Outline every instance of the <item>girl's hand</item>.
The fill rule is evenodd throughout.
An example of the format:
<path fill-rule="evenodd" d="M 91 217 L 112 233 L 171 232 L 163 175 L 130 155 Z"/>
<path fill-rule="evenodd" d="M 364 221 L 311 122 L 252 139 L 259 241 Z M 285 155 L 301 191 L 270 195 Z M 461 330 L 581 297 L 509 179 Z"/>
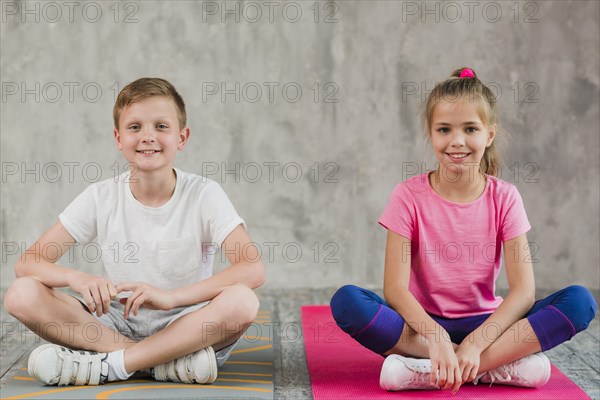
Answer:
<path fill-rule="evenodd" d="M 107 314 L 110 306 L 110 300 L 116 297 L 117 293 L 117 289 L 110 281 L 103 277 L 93 275 L 80 271 L 70 271 L 67 278 L 68 284 L 71 289 L 83 297 L 90 312 L 95 312 L 98 317 L 104 314 Z"/>
<path fill-rule="evenodd" d="M 168 292 L 143 282 L 124 282 L 117 285 L 116 287 L 119 293 L 125 291 L 133 292 L 129 297 L 118 300 L 125 305 L 124 314 L 124 318 L 127 319 L 131 311 L 136 317 L 138 314 L 139 308 L 143 307 L 151 309 L 168 310 L 175 307 L 175 302 L 171 294 Z"/>
<path fill-rule="evenodd" d="M 461 373 L 462 382 L 470 382 L 474 380 L 479 369 L 481 351 L 467 340 L 464 340 L 455 352 L 458 360 Z"/>
<path fill-rule="evenodd" d="M 429 345 L 429 352 L 432 365 L 430 379 L 431 385 L 437 385 L 442 389 L 451 389 L 452 393 L 456 393 L 462 382 L 461 379 L 459 364 L 451 342 L 447 339 L 442 338 L 441 340 L 430 340 Z"/>

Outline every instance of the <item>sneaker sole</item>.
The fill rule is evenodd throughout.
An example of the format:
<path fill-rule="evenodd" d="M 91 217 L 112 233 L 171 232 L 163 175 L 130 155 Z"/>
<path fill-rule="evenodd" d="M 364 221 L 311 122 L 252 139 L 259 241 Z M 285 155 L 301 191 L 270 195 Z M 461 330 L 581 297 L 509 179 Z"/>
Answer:
<path fill-rule="evenodd" d="M 399 358 L 393 354 L 386 357 L 381 370 L 380 379 L 379 383 L 381 388 L 387 391 L 393 391 L 398 390 L 392 388 L 388 386 L 385 382 L 390 380 L 390 379 L 394 374 L 390 370 L 393 368 L 389 368 L 389 364 L 391 364 L 393 359 Z"/>
<path fill-rule="evenodd" d="M 539 354 L 536 354 L 543 359 L 545 359 L 544 366 L 544 370 L 545 374 L 547 377 L 544 381 L 535 386 L 536 388 L 540 387 L 544 385 L 549 381 L 551 374 L 551 364 L 547 356 L 544 354 L 540 352 Z"/>
<path fill-rule="evenodd" d="M 214 349 L 210 346 L 205 350 L 207 351 L 211 366 L 213 365 L 216 367 L 213 369 L 211 369 L 211 375 L 208 382 L 206 383 L 212 383 L 216 380 L 218 376 L 218 372 L 216 356 Z"/>
<path fill-rule="evenodd" d="M 42 382 L 48 384 L 48 382 L 42 381 L 36 376 L 33 370 L 33 365 L 34 365 L 37 358 L 40 353 L 49 348 L 57 346 L 58 345 L 50 344 L 46 344 L 40 346 L 33 350 L 28 359 L 28 373 L 29 375 L 37 380 Z"/>

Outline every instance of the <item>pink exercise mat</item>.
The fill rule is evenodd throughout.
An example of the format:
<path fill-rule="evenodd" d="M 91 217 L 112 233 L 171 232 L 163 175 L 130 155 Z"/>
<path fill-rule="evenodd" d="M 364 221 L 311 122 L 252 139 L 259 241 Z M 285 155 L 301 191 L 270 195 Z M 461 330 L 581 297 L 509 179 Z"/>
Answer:
<path fill-rule="evenodd" d="M 302 314 L 302 322 L 308 369 L 311 381 L 314 400 L 331 399 L 445 399 L 505 399 L 516 400 L 589 399 L 586 393 L 554 366 L 552 366 L 552 375 L 548 383 L 541 388 L 535 389 L 495 385 L 490 387 L 485 384 L 474 385 L 468 384 L 461 387 L 455 396 L 449 390 L 439 391 L 428 391 L 418 390 L 403 392 L 386 392 L 379 387 L 379 375 L 384 358 L 361 346 L 335 324 L 329 306 L 303 306 L 301 310 Z"/>

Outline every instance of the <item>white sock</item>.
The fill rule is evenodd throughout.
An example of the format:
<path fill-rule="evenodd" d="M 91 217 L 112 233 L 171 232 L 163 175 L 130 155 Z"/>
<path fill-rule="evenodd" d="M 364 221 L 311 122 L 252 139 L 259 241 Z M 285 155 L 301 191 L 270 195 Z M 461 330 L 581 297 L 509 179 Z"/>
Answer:
<path fill-rule="evenodd" d="M 109 367 L 108 376 L 108 381 L 112 381 L 125 380 L 132 376 L 134 373 L 127 373 L 125 369 L 124 360 L 124 349 L 121 349 L 108 353 L 106 361 Z"/>

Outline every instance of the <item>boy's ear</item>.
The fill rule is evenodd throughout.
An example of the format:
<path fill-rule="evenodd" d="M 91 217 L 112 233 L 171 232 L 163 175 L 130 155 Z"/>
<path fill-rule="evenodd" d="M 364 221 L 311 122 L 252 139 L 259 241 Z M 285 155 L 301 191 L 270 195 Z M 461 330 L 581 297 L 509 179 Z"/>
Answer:
<path fill-rule="evenodd" d="M 189 138 L 190 134 L 190 128 L 188 127 L 184 127 L 186 128 L 182 129 L 179 135 L 179 141 L 177 146 L 178 150 L 182 150 L 187 142 Z"/>
<path fill-rule="evenodd" d="M 114 136 L 117 146 L 118 150 L 122 150 L 122 146 L 120 140 L 120 136 L 118 131 L 116 127 L 114 129 Z"/>

